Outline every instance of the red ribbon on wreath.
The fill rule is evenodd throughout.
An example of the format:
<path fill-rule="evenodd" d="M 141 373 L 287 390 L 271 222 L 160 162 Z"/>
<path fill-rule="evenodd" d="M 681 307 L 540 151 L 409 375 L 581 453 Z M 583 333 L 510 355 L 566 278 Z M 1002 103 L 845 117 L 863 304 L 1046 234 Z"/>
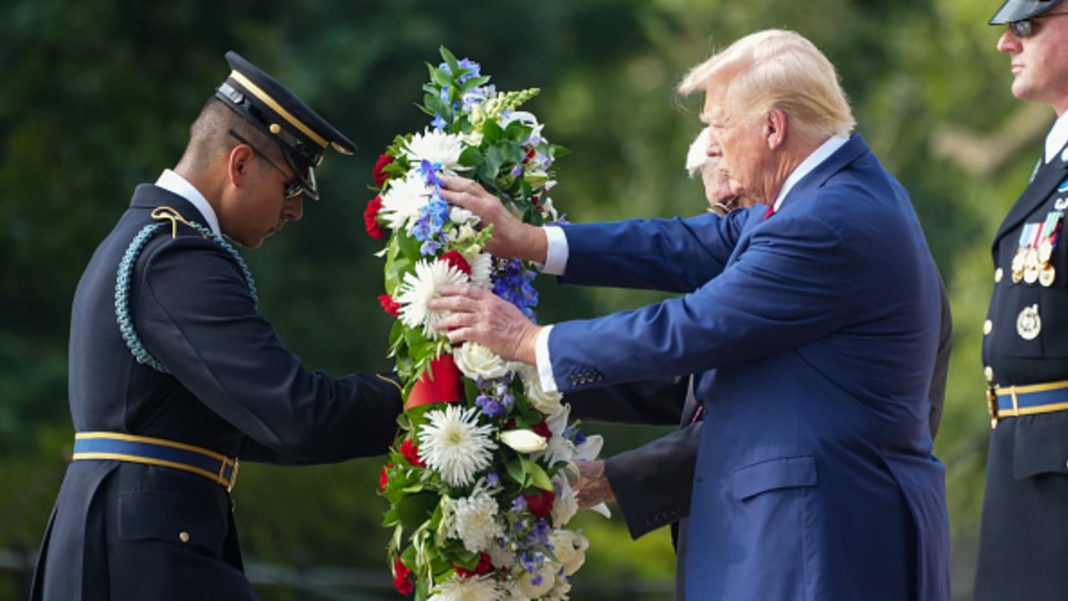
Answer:
<path fill-rule="evenodd" d="M 412 387 L 405 405 L 405 409 L 411 409 L 418 406 L 431 403 L 452 402 L 459 402 L 465 398 L 463 381 L 463 377 L 456 365 L 451 354 L 443 354 L 431 362 L 430 367 Z"/>

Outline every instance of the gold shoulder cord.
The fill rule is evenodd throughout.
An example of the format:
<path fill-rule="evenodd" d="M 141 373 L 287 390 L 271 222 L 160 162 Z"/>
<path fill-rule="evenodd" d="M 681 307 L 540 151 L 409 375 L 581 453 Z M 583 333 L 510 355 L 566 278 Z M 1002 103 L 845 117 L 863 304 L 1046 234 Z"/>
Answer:
<path fill-rule="evenodd" d="M 159 221 L 170 221 L 172 225 L 172 239 L 176 238 L 177 232 L 177 225 L 180 222 L 193 229 L 199 231 L 195 225 L 186 219 L 176 210 L 169 206 L 163 205 L 153 210 L 150 214 L 153 219 Z M 204 235 L 201 231 L 203 237 Z"/>

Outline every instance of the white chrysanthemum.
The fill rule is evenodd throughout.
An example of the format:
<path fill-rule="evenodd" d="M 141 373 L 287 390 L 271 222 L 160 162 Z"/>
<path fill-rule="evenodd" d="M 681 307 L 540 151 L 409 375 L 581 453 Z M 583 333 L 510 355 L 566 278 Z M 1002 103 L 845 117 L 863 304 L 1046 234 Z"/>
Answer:
<path fill-rule="evenodd" d="M 493 427 L 489 425 L 478 425 L 479 410 L 475 407 L 461 408 L 451 404 L 443 410 L 430 411 L 426 416 L 430 423 L 423 425 L 418 432 L 420 444 L 420 455 L 430 468 L 438 471 L 449 486 L 465 486 L 471 483 L 476 472 L 490 466 L 492 459 L 492 451 L 498 447 L 492 439 Z"/>
<path fill-rule="evenodd" d="M 499 378 L 508 373 L 508 365 L 501 357 L 485 346 L 473 341 L 468 341 L 452 352 L 455 362 L 460 371 L 468 378 L 474 380 L 485 380 Z"/>
<path fill-rule="evenodd" d="M 528 400 L 534 408 L 542 413 L 549 415 L 554 413 L 559 409 L 561 400 L 563 396 L 560 392 L 547 393 L 543 391 L 537 367 L 527 365 L 521 373 L 524 383 L 524 387 Z"/>
<path fill-rule="evenodd" d="M 495 581 L 486 576 L 474 577 L 462 577 L 455 575 L 452 578 L 436 586 L 428 601 L 499 601 L 503 598 L 504 594 Z"/>
<path fill-rule="evenodd" d="M 382 207 L 379 214 L 387 222 L 387 226 L 394 230 L 405 228 L 410 230 L 420 211 L 429 200 L 432 190 L 425 183 L 419 171 L 413 170 L 404 179 L 396 178 L 389 181 L 388 187 L 382 194 Z"/>
<path fill-rule="evenodd" d="M 455 175 L 455 169 L 460 166 L 459 160 L 464 148 L 463 139 L 458 135 L 447 133 L 443 131 L 426 128 L 422 134 L 416 134 L 406 143 L 405 154 L 414 166 L 424 160 L 441 165 L 446 174 Z"/>
<path fill-rule="evenodd" d="M 503 530 L 497 519 L 499 507 L 494 497 L 481 487 L 476 487 L 475 491 L 468 497 L 455 500 L 449 518 L 449 537 L 461 540 L 465 549 L 473 553 L 480 553 L 495 545 L 495 539 L 503 534 Z"/>
<path fill-rule="evenodd" d="M 426 305 L 430 300 L 438 296 L 438 291 L 441 286 L 448 284 L 463 284 L 469 281 L 468 276 L 455 267 L 443 261 L 420 260 L 416 263 L 414 272 L 406 273 L 394 301 L 401 305 L 400 318 L 406 326 L 414 328 L 422 327 L 425 335 L 429 338 L 442 337 L 445 333 L 436 331 L 434 327 L 440 320 L 447 316 L 450 312 L 430 310 Z"/>
<path fill-rule="evenodd" d="M 492 288 L 493 284 L 491 280 L 491 276 L 493 268 L 491 255 L 488 253 L 480 253 L 470 258 L 465 257 L 469 264 L 471 269 L 471 280 L 474 285 L 487 289 Z"/>
<path fill-rule="evenodd" d="M 552 478 L 554 488 L 555 496 L 551 510 L 552 522 L 555 528 L 560 528 L 566 525 L 574 516 L 578 510 L 578 502 L 577 495 L 570 483 L 563 470 Z"/>
<path fill-rule="evenodd" d="M 546 424 L 552 435 L 547 442 L 547 446 L 542 452 L 532 455 L 533 459 L 541 460 L 551 466 L 559 462 L 570 463 L 573 459 L 575 448 L 573 443 L 565 435 L 569 419 L 570 406 L 566 404 L 560 404 L 553 413 L 546 418 Z"/>

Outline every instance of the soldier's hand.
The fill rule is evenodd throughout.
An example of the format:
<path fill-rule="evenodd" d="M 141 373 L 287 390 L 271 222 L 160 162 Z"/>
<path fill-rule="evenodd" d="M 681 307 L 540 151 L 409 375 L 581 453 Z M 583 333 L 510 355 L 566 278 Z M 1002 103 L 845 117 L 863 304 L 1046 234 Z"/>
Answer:
<path fill-rule="evenodd" d="M 572 485 L 576 492 L 580 509 L 588 509 L 601 503 L 614 502 L 615 497 L 605 473 L 604 463 L 601 459 L 593 461 L 578 461 L 576 464 L 579 470 L 579 479 Z"/>
<path fill-rule="evenodd" d="M 511 213 L 498 198 L 489 193 L 479 184 L 472 180 L 460 177 L 447 176 L 442 178 L 441 196 L 449 203 L 472 212 L 479 217 L 484 225 L 493 224 L 493 234 L 485 250 L 496 256 L 508 258 L 518 258 L 542 263 L 546 261 L 547 243 L 545 235 L 541 228 L 522 222 Z"/>
<path fill-rule="evenodd" d="M 450 311 L 449 315 L 438 322 L 435 329 L 447 331 L 450 342 L 459 343 L 470 340 L 482 344 L 506 360 L 520 361 L 532 365 L 536 364 L 536 340 L 541 327 L 533 323 L 515 306 L 485 289 L 467 285 L 446 285 L 439 289 L 440 297 L 428 301 L 428 308 L 437 311 Z"/>

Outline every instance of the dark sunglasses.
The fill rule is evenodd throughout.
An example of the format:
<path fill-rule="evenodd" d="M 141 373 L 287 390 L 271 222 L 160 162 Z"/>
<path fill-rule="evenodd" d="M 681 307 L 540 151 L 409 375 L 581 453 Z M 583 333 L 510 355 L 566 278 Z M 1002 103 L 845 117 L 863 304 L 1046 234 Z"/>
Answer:
<path fill-rule="evenodd" d="M 1054 13 L 1048 13 L 1017 21 L 1010 22 L 1008 26 L 1015 36 L 1019 38 L 1026 38 L 1035 34 L 1035 29 L 1033 21 L 1051 17 L 1068 15 L 1068 12 L 1058 12 Z"/>
<path fill-rule="evenodd" d="M 285 199 L 293 199 L 305 193 L 306 189 L 299 177 L 295 176 L 291 178 L 264 153 L 232 129 L 227 132 L 240 142 L 250 147 L 253 151 L 287 179 L 283 192 Z"/>

